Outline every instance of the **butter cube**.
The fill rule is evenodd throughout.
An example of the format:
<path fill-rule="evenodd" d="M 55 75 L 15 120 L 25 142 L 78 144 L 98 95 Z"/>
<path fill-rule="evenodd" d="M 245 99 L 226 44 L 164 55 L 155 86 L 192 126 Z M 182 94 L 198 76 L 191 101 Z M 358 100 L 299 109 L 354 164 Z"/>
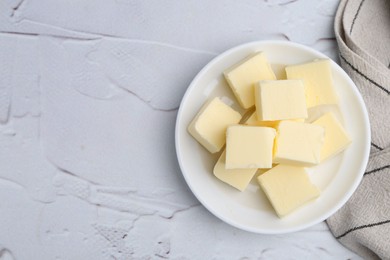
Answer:
<path fill-rule="evenodd" d="M 275 80 L 276 78 L 274 73 L 263 52 L 257 52 L 247 57 L 247 58 L 223 72 L 228 84 L 231 88 L 239 103 L 243 108 L 247 109 L 255 104 L 254 93 L 254 84 L 261 80 Z"/>
<path fill-rule="evenodd" d="M 326 59 L 322 59 L 320 60 L 316 60 L 312 62 L 307 63 L 298 65 L 287 66 L 286 69 L 287 79 L 302 79 L 304 83 L 306 94 L 307 107 L 310 108 L 318 105 L 329 104 L 337 104 L 338 99 L 333 86 L 333 82 L 331 70 L 331 64 L 330 60 Z"/>
<path fill-rule="evenodd" d="M 229 125 L 233 124 L 237 124 L 241 119 L 241 114 L 236 111 L 229 106 L 224 103 L 217 97 L 210 101 L 205 103 L 201 109 L 193 120 L 190 124 L 188 128 L 188 132 L 202 145 L 211 153 L 215 153 L 221 150 L 225 143 L 226 139 L 226 130 Z"/>
<path fill-rule="evenodd" d="M 325 130 L 322 126 L 291 121 L 281 121 L 278 126 L 278 134 L 275 142 L 274 157 L 274 163 L 278 163 L 298 165 L 314 165 L 320 163 L 320 154 L 324 141 Z"/>
<path fill-rule="evenodd" d="M 344 150 L 351 142 L 351 140 L 346 132 L 342 126 L 332 113 L 329 112 L 316 120 L 312 124 L 321 126 L 325 128 L 325 137 L 324 144 L 321 150 L 321 161 L 323 161 L 334 156 Z"/>
<path fill-rule="evenodd" d="M 259 184 L 265 193 L 279 217 L 282 217 L 293 211 L 304 204 L 316 198 L 320 195 L 320 191 L 316 186 L 312 184 L 304 168 L 295 166 L 281 164 L 264 173 L 257 178 Z"/>
<path fill-rule="evenodd" d="M 226 169 L 249 168 L 272 168 L 272 158 L 274 139 L 276 135 L 275 129 L 267 127 L 248 126 L 238 125 L 229 126 L 227 130 L 226 153 Z"/>
<path fill-rule="evenodd" d="M 271 121 L 301 118 L 307 118 L 307 111 L 304 86 L 301 80 L 278 80 L 274 81 L 260 81 L 255 87 L 255 99 L 257 116 L 259 120 Z"/>
<path fill-rule="evenodd" d="M 217 162 L 214 168 L 213 172 L 216 177 L 220 180 L 224 182 L 241 191 L 244 191 L 255 174 L 257 170 L 256 168 L 250 169 L 226 169 L 226 151 L 224 151 Z"/>

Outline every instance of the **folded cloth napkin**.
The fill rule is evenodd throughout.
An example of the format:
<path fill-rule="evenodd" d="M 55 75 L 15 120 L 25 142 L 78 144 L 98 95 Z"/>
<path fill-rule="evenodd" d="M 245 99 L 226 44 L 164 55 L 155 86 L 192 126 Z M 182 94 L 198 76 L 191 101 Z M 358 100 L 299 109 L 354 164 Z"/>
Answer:
<path fill-rule="evenodd" d="M 337 212 L 327 220 L 328 226 L 335 237 L 343 244 L 361 256 L 365 259 L 390 259 L 390 0 L 341 0 L 335 19 L 335 32 L 340 54 L 340 64 L 353 80 L 359 89 L 367 106 L 370 119 L 372 135 L 371 151 L 368 165 L 361 184 L 348 202 Z"/>

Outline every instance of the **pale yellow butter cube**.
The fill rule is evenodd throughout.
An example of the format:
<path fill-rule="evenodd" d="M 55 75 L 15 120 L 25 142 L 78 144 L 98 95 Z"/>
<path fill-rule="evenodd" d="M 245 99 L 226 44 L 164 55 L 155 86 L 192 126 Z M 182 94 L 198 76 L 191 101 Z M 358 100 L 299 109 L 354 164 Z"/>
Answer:
<path fill-rule="evenodd" d="M 224 103 L 217 97 L 207 102 L 206 102 L 193 120 L 190 124 L 188 128 L 188 132 L 202 145 L 211 153 L 215 153 L 221 150 L 225 143 L 226 139 L 226 130 L 229 125 L 236 124 L 241 120 L 241 114 L 236 111 L 229 106 Z"/>
<path fill-rule="evenodd" d="M 229 126 L 227 130 L 226 153 L 226 169 L 249 168 L 272 168 L 272 157 L 274 140 L 276 133 L 275 129 L 267 127 L 248 126 L 238 125 Z"/>
<path fill-rule="evenodd" d="M 255 104 L 254 93 L 254 84 L 261 80 L 275 80 L 276 78 L 274 73 L 263 52 L 258 52 L 249 56 L 242 61 L 223 72 L 227 81 L 238 101 L 241 106 L 246 109 L 254 105 Z"/>
<path fill-rule="evenodd" d="M 331 112 L 329 112 L 316 120 L 312 124 L 321 126 L 325 128 L 325 137 L 324 144 L 321 151 L 321 161 L 323 161 L 334 156 L 344 150 L 351 142 L 351 140 L 346 132 L 343 127 Z"/>
<path fill-rule="evenodd" d="M 264 173 L 257 178 L 258 182 L 268 198 L 279 217 L 283 217 L 308 202 L 316 198 L 320 195 L 320 191 L 316 186 L 312 184 L 304 168 L 302 167 L 281 164 Z"/>
<path fill-rule="evenodd" d="M 304 86 L 301 80 L 276 80 L 274 81 L 261 81 L 255 85 L 255 100 L 257 116 L 258 120 L 269 121 L 283 120 L 301 118 L 307 118 L 307 111 Z"/>
<path fill-rule="evenodd" d="M 255 174 L 257 170 L 256 168 L 250 169 L 226 169 L 226 151 L 224 151 L 217 162 L 214 168 L 213 172 L 216 177 L 220 180 L 224 182 L 241 191 L 244 191 Z"/>
<path fill-rule="evenodd" d="M 334 89 L 331 68 L 331 64 L 330 60 L 326 59 L 317 60 L 304 64 L 287 66 L 286 69 L 287 79 L 302 79 L 304 83 L 306 94 L 307 107 L 310 108 L 318 105 L 331 104 L 337 104 L 338 100 L 336 93 Z"/>
<path fill-rule="evenodd" d="M 273 162 L 278 163 L 300 165 L 314 165 L 320 163 L 320 154 L 324 141 L 325 132 L 324 127 L 317 125 L 310 124 L 291 121 L 281 121 L 278 126 L 278 134 L 275 141 L 274 158 Z"/>

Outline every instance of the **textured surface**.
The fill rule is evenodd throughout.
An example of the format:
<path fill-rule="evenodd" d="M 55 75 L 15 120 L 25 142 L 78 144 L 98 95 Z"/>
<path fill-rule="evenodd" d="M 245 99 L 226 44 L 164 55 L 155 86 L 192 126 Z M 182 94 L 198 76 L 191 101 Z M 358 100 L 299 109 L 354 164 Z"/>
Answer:
<path fill-rule="evenodd" d="M 370 117 L 371 135 L 371 152 L 367 167 L 360 185 L 347 203 L 335 214 L 327 220 L 330 230 L 340 242 L 360 255 L 365 259 L 390 259 L 390 246 L 388 242 L 390 238 L 390 181 L 389 177 L 390 171 L 390 140 L 389 135 L 390 101 L 389 97 L 390 91 L 390 42 L 390 2 L 385 0 L 366 1 L 362 0 L 344 0 L 340 2 L 335 20 L 337 41 L 340 51 L 341 65 L 354 81 L 357 87 L 362 94 Z"/>
<path fill-rule="evenodd" d="M 194 1 L 142 1 L 120 0 L 113 1 L 95 0 L 78 1 L 58 0 L 2 0 L 0 6 L 0 259 L 264 259 L 281 258 L 296 259 L 360 259 L 335 241 L 324 222 L 295 234 L 264 236 L 244 232 L 225 224 L 205 210 L 193 196 L 186 185 L 178 167 L 174 145 L 174 126 L 179 103 L 190 81 L 205 64 L 221 52 L 238 44 L 254 40 L 269 39 L 290 40 L 310 46 L 336 59 L 337 55 L 333 29 L 333 20 L 338 0 Z"/>

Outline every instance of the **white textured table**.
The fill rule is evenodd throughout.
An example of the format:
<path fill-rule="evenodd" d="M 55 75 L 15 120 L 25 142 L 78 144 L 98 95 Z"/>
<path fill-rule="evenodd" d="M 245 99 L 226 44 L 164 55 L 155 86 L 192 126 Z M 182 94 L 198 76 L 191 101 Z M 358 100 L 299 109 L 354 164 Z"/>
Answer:
<path fill-rule="evenodd" d="M 270 39 L 289 40 L 307 45 L 337 59 L 336 44 L 333 35 L 333 18 L 338 1 L 303 0 L 189 1 L 173 0 L 169 1 L 93 0 L 76 1 L 62 0 L 1 0 L 0 8 L 0 259 L 227 259 L 360 259 L 335 241 L 324 222 L 298 233 L 270 236 L 253 234 L 236 229 L 222 222 L 203 208 L 190 192 L 181 174 L 176 158 L 174 143 L 174 126 L 179 103 L 187 87 L 200 68 L 218 54 L 236 45 L 253 40 Z"/>

